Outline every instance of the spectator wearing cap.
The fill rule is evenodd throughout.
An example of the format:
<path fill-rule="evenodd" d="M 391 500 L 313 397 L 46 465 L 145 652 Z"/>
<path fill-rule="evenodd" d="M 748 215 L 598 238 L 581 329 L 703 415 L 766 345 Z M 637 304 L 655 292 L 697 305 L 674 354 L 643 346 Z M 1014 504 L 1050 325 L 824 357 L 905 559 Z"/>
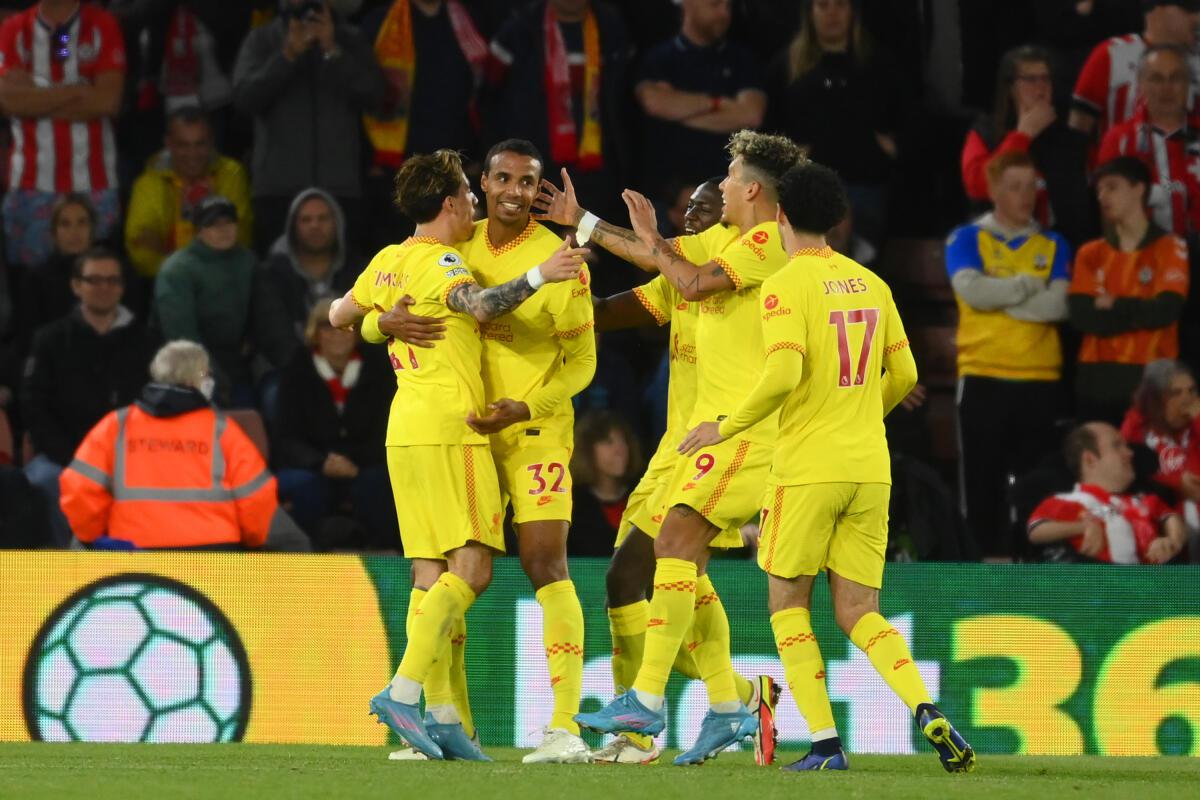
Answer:
<path fill-rule="evenodd" d="M 1080 556 L 1101 562 L 1119 564 L 1164 564 L 1179 555 L 1186 545 L 1186 529 L 1181 516 L 1157 496 L 1128 493 L 1135 478 L 1132 451 L 1116 428 L 1105 422 L 1087 422 L 1068 434 L 1064 449 L 1067 463 L 1078 482 L 1072 491 L 1047 498 L 1035 509 L 1028 522 L 1029 542 L 1040 545 L 1066 545 Z"/>
<path fill-rule="evenodd" d="M 279 0 L 280 13 L 273 21 L 252 30 L 241 47 L 234 72 L 234 104 L 241 113 L 254 117 L 254 152 L 251 167 L 256 226 L 254 240 L 263 252 L 282 229 L 292 198 L 302 189 L 315 185 L 336 196 L 352 221 L 357 217 L 362 188 L 361 114 L 377 109 L 384 96 L 384 79 L 369 42 L 356 28 L 337 18 L 327 0 Z"/>
<path fill-rule="evenodd" d="M 1153 189 L 1146 201 L 1158 226 L 1181 236 L 1187 236 L 1200 231 L 1200 134 L 1189 122 L 1188 111 L 1192 78 L 1188 66 L 1188 53 L 1176 45 L 1156 45 L 1146 49 L 1139 66 L 1138 89 L 1143 102 L 1131 118 L 1109 129 L 1101 143 L 1098 160 L 1101 164 L 1120 155 L 1134 156 L 1143 160 L 1151 170 Z"/>
<path fill-rule="evenodd" d="M 201 344 L 211 356 L 213 376 L 217 383 L 215 399 L 219 406 L 252 406 L 254 397 L 249 344 L 250 312 L 256 266 L 255 256 L 238 242 L 238 211 L 230 200 L 220 195 L 211 195 L 198 202 L 192 212 L 196 238 L 187 246 L 168 257 L 163 264 L 155 286 L 155 317 L 165 340 L 187 340 Z"/>
<path fill-rule="evenodd" d="M 148 278 L 155 277 L 167 256 L 190 243 L 195 234 L 189 213 L 197 202 L 213 193 L 229 198 L 238 209 L 239 242 L 248 248 L 251 244 L 253 222 L 248 175 L 239 162 L 215 152 L 212 128 L 206 115 L 196 106 L 184 106 L 168 116 L 164 150 L 154 156 L 134 183 L 125 225 L 125 243 L 132 262 L 139 273 Z"/>
<path fill-rule="evenodd" d="M 1174 45 L 1185 49 L 1194 86 L 1200 75 L 1200 54 L 1196 54 L 1196 14 L 1200 9 L 1200 0 L 1142 0 L 1144 26 L 1142 32 L 1113 37 L 1099 44 L 1093 49 L 1080 73 L 1075 85 L 1068 125 L 1100 142 L 1109 129 L 1131 118 L 1137 109 L 1139 100 L 1138 83 L 1139 64 L 1148 47 L 1162 45 Z M 1195 108 L 1193 98 L 1189 98 L 1189 108 Z"/>
<path fill-rule="evenodd" d="M 1079 417 L 1117 423 L 1123 418 L 1147 363 L 1179 356 L 1179 323 L 1189 286 L 1187 243 L 1148 218 L 1146 204 L 1152 183 L 1149 169 L 1139 159 L 1123 155 L 1106 163 L 1096 172 L 1096 191 L 1105 225 L 1105 237 L 1084 244 L 1076 256 L 1068 299 L 1071 325 L 1082 333 L 1076 377 L 1076 398 Z"/>
<path fill-rule="evenodd" d="M 51 209 L 60 194 L 74 192 L 86 195 L 96 213 L 96 239 L 103 240 L 117 227 L 119 216 L 117 152 L 112 123 L 120 108 L 126 68 L 125 46 L 117 20 L 98 4 L 64 0 L 40 0 L 0 25 L 0 111 L 11 120 L 12 145 L 9 158 L 8 192 L 3 201 L 3 226 L 9 262 L 32 266 L 49 255 L 52 245 L 49 227 Z"/>

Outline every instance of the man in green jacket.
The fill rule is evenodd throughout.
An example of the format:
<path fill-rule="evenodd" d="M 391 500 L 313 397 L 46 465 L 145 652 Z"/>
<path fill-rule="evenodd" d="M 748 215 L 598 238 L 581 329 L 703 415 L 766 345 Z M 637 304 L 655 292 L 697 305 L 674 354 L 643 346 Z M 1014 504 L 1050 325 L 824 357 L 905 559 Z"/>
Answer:
<path fill-rule="evenodd" d="M 251 251 L 238 243 L 238 211 L 230 200 L 220 195 L 210 195 L 195 206 L 192 216 L 197 236 L 188 246 L 174 253 L 164 262 L 155 286 L 155 317 L 166 340 L 189 340 L 203 345 L 210 355 L 217 387 L 214 399 L 220 407 L 245 407 L 255 405 L 248 331 L 256 260 Z"/>

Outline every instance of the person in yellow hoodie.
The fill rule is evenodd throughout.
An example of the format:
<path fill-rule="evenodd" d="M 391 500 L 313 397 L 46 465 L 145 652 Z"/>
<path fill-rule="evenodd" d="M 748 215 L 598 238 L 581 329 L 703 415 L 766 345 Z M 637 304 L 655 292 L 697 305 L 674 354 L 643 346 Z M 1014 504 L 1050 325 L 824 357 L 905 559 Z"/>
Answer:
<path fill-rule="evenodd" d="M 248 176 L 243 166 L 235 160 L 216 153 L 210 124 L 202 109 L 186 105 L 168 116 L 165 149 L 151 158 L 142 174 L 134 182 L 125 225 L 125 242 L 130 259 L 138 273 L 151 279 L 156 276 L 163 261 L 170 255 L 190 243 L 194 235 L 193 225 L 189 220 L 190 209 L 200 200 L 212 194 L 222 195 L 232 201 L 238 211 L 239 243 L 247 247 L 252 245 L 253 217 Z"/>

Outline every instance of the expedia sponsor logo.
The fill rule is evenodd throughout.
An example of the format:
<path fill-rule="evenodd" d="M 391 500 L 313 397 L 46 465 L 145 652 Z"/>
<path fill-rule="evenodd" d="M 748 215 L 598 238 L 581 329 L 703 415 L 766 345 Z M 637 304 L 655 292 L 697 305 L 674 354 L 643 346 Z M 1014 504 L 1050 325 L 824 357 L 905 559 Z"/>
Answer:
<path fill-rule="evenodd" d="M 764 248 L 759 245 L 752 238 L 742 238 L 741 244 L 755 254 L 756 257 L 761 261 L 765 261 L 767 258 L 767 254 Z"/>
<path fill-rule="evenodd" d="M 772 318 L 791 315 L 793 313 L 791 309 L 785 306 L 783 307 L 779 307 L 767 312 L 762 315 L 763 320 L 768 320 Z"/>
<path fill-rule="evenodd" d="M 770 239 L 768 232 L 761 230 L 754 233 L 751 238 L 756 244 L 766 244 Z"/>

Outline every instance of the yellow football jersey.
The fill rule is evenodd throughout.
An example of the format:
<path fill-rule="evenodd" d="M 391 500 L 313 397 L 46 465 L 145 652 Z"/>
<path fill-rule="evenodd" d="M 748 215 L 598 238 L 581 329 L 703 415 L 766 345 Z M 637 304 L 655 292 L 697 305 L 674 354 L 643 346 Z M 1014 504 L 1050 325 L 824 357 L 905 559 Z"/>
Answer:
<path fill-rule="evenodd" d="M 635 289 L 633 293 L 660 325 L 669 324 L 669 372 L 667 418 L 667 431 L 684 433 L 695 402 L 697 362 L 696 331 L 699 315 L 699 303 L 687 301 L 664 275 L 660 275 Z"/>
<path fill-rule="evenodd" d="M 387 348 L 397 380 L 397 390 L 391 406 L 386 442 L 388 446 L 448 444 L 487 444 L 487 438 L 472 431 L 465 423 L 467 412 L 484 413 L 484 394 L 480 371 L 482 345 L 476 319 L 446 307 L 449 291 L 462 284 L 475 282 L 459 251 L 431 237 L 411 237 L 401 244 L 389 246 L 380 251 L 357 279 L 352 290 L 355 302 L 364 309 L 391 309 L 403 295 L 411 295 L 416 300 L 412 313 L 444 320 L 446 336 L 431 348 L 416 348 L 389 338 Z"/>
<path fill-rule="evenodd" d="M 882 374 L 886 359 L 909 345 L 888 284 L 870 270 L 828 248 L 801 250 L 783 269 L 763 283 L 761 294 L 761 323 L 767 353 L 787 348 L 804 354 L 801 382 L 784 401 L 779 418 L 779 432 L 772 470 L 772 482 L 781 485 L 836 482 L 891 483 L 890 461 L 884 426 Z"/>
<path fill-rule="evenodd" d="M 701 301 L 696 332 L 697 364 L 696 400 L 687 427 L 729 415 L 753 389 L 764 369 L 765 353 L 758 311 L 760 287 L 767 278 L 782 268 L 787 261 L 776 222 L 770 221 L 754 227 L 742 234 L 733 226 L 715 225 L 697 235 L 674 239 L 676 250 L 691 262 L 700 265 L 713 261 L 719 264 L 735 285 L 735 290 L 717 293 Z M 770 443 L 774 441 L 778 416 L 774 414 L 742 433 L 741 437 L 751 442 Z"/>
<path fill-rule="evenodd" d="M 489 402 L 502 398 L 521 400 L 530 405 L 531 421 L 523 424 L 527 426 L 544 417 L 573 417 L 571 398 L 564 392 L 553 390 L 552 381 L 564 367 L 564 353 L 586 352 L 592 355 L 590 369 L 594 371 L 595 350 L 594 321 L 589 274 L 585 266 L 577 280 L 546 285 L 512 312 L 482 325 L 484 395 Z M 517 238 L 500 248 L 494 248 L 488 238 L 486 220 L 476 223 L 472 238 L 460 246 L 477 281 L 484 287 L 494 287 L 516 278 L 544 261 L 560 247 L 562 239 L 533 219 Z"/>

